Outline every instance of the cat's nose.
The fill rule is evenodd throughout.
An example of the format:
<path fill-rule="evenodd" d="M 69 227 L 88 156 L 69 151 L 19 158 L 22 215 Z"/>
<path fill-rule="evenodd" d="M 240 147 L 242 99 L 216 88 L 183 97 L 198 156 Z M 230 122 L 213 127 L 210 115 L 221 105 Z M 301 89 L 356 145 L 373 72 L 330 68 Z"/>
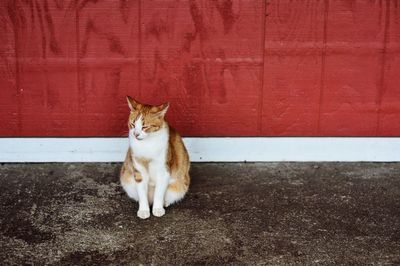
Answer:
<path fill-rule="evenodd" d="M 140 133 L 136 132 L 134 132 L 134 135 L 137 139 L 139 137 Z"/>

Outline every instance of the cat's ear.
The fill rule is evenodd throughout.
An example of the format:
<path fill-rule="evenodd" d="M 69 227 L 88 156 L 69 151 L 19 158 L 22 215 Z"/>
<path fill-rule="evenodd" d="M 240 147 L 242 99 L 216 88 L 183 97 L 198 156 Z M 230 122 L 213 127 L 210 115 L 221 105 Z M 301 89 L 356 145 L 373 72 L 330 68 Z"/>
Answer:
<path fill-rule="evenodd" d="M 139 103 L 131 97 L 128 95 L 126 96 L 129 108 L 133 111 L 134 110 L 138 109 L 138 106 L 141 104 Z"/>
<path fill-rule="evenodd" d="M 160 117 L 164 117 L 169 107 L 169 103 L 166 103 L 162 104 L 158 106 L 157 107 L 157 112 L 155 114 Z"/>

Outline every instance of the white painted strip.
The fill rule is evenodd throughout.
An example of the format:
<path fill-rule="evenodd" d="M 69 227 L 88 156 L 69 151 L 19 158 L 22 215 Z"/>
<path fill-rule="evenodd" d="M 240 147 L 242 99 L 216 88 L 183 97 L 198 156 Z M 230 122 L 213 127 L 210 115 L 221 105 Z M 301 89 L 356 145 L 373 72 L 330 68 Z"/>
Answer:
<path fill-rule="evenodd" d="M 234 162 L 247 161 L 251 162 L 262 161 L 400 161 L 400 137 L 382 137 L 260 137 L 210 138 L 188 138 L 184 139 L 193 162 Z M 0 138 L 0 162 L 121 162 L 124 158 L 128 143 L 127 138 Z"/>

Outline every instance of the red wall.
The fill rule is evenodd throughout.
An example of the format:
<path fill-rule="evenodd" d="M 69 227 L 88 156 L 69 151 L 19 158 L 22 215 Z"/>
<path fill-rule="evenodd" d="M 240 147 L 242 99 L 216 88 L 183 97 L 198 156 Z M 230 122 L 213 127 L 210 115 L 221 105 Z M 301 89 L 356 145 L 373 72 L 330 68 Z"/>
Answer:
<path fill-rule="evenodd" d="M 148 103 L 172 102 L 169 117 L 172 124 L 186 136 L 400 136 L 400 1 L 394 0 L 267 0 L 148 1 L 110 0 L 1 0 L 0 9 L 0 136 L 122 136 L 126 131 L 126 119 L 128 112 L 125 100 L 126 93 Z"/>

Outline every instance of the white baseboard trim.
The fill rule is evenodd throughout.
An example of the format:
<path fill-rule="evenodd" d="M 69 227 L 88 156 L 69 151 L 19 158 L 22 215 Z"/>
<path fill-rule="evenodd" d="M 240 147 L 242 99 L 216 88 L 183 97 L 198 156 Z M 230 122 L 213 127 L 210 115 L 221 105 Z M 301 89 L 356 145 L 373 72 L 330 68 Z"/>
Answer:
<path fill-rule="evenodd" d="M 213 137 L 195 138 L 190 137 L 184 139 L 192 162 L 237 162 L 246 161 L 250 162 L 293 161 L 366 161 L 387 162 L 400 161 L 400 137 L 274 137 L 229 137 L 217 138 Z M 123 161 L 128 145 L 128 138 L 0 138 L 0 162 L 119 162 Z"/>

